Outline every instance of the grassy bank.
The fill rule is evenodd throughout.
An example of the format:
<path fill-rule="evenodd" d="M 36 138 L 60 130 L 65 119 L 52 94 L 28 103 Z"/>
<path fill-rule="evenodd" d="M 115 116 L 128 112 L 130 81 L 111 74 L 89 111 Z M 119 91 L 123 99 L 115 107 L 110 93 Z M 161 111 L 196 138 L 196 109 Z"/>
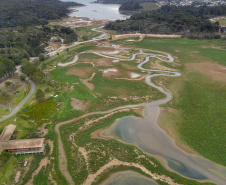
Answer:
<path fill-rule="evenodd" d="M 89 117 L 71 124 L 65 125 L 60 128 L 62 140 L 63 139 L 65 151 L 69 162 L 68 165 L 68 169 L 70 173 L 76 184 L 82 184 L 87 177 L 90 173 L 92 174 L 98 171 L 101 167 L 109 162 L 115 158 L 121 161 L 132 163 L 136 163 L 143 166 L 153 173 L 161 175 L 165 175 L 171 177 L 175 182 L 183 184 L 203 184 L 198 182 L 184 178 L 175 173 L 166 170 L 158 161 L 153 158 L 148 156 L 142 151 L 134 146 L 127 144 L 122 143 L 114 139 L 107 140 L 99 139 L 94 139 L 90 138 L 90 134 L 95 131 L 102 128 L 107 127 L 113 123 L 114 123 L 116 119 L 126 116 L 131 115 L 139 116 L 131 111 L 126 111 L 122 112 L 119 112 L 94 122 L 88 126 L 83 126 L 91 120 L 94 120 L 100 117 L 100 115 L 92 116 Z M 103 181 L 112 173 L 123 170 L 133 170 L 143 174 L 145 174 L 138 169 L 133 167 L 121 166 L 107 169 L 104 173 L 99 176 L 93 184 L 99 184 Z M 83 154 L 79 151 L 79 147 L 82 147 L 87 152 L 87 156 L 85 161 Z M 71 138 L 71 133 L 73 135 Z M 163 183 L 162 181 L 159 183 Z"/>

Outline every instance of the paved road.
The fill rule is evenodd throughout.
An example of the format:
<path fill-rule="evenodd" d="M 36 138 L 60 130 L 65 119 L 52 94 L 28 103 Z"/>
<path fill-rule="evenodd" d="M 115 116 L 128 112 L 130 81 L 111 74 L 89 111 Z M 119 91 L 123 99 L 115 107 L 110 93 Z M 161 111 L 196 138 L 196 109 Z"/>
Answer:
<path fill-rule="evenodd" d="M 36 86 L 35 85 L 31 80 L 27 81 L 30 83 L 31 87 L 31 89 L 27 96 L 22 100 L 18 106 L 14 108 L 10 114 L 1 119 L 0 118 L 0 122 L 4 121 L 10 118 L 16 114 L 19 110 L 26 102 L 33 94 L 35 91 Z M 23 74 L 19 71 L 20 67 L 18 67 L 16 73 L 18 73 L 18 75 L 19 75 Z"/>
<path fill-rule="evenodd" d="M 15 108 L 11 108 L 5 105 L 1 104 L 0 103 L 0 107 L 1 107 L 11 110 Z"/>

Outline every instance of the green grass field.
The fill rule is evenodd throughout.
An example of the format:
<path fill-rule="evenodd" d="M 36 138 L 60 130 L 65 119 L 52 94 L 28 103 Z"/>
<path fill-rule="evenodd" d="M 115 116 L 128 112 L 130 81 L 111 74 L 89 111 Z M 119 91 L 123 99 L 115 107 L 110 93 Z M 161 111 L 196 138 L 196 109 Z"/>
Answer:
<path fill-rule="evenodd" d="M 182 63 L 196 63 L 203 62 L 218 63 L 222 65 L 226 66 L 226 51 L 225 53 L 226 42 L 219 40 L 195 40 L 179 38 L 180 39 L 172 39 L 152 38 L 147 38 L 139 42 L 135 42 L 133 43 L 136 47 L 155 50 L 168 52 L 174 56 L 176 56 L 180 59 Z"/>
<path fill-rule="evenodd" d="M 4 117 L 4 116 L 9 114 L 11 111 L 8 109 L 1 107 L 0 108 L 0 118 Z"/>

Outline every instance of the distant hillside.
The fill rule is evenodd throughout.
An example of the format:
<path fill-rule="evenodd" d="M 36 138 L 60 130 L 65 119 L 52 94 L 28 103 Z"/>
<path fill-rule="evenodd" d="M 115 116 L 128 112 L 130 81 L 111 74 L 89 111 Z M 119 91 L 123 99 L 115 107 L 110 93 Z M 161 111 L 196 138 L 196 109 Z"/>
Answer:
<path fill-rule="evenodd" d="M 6 27 L 27 26 L 34 25 L 47 24 L 48 20 L 52 20 L 61 18 L 65 16 L 69 13 L 68 7 L 82 5 L 74 2 L 62 2 L 58 0 L 32 0 L 34 1 L 26 0 L 0 0 L 0 28 Z"/>
<path fill-rule="evenodd" d="M 132 15 L 130 19 L 119 21 L 118 19 L 117 21 L 108 23 L 105 27 L 107 29 L 115 30 L 120 33 L 138 32 L 143 33 L 166 34 L 213 34 L 218 33 L 219 29 L 219 24 L 210 22 L 209 18 L 222 15 L 226 15 L 226 6 L 209 7 L 205 6 L 196 8 L 191 6 L 182 7 L 170 6 L 162 6 L 160 9 L 152 11 L 146 11 Z"/>
<path fill-rule="evenodd" d="M 97 3 L 110 4 L 122 4 L 130 2 L 139 2 L 137 3 L 145 2 L 149 2 L 153 0 L 96 0 Z"/>
<path fill-rule="evenodd" d="M 143 1 L 138 2 L 132 1 L 134 2 L 127 2 L 122 4 L 119 9 L 121 11 L 136 11 L 151 10 L 155 10 L 159 8 L 159 7 L 156 1 L 154 0 L 147 1 L 149 2 L 143 0 Z"/>

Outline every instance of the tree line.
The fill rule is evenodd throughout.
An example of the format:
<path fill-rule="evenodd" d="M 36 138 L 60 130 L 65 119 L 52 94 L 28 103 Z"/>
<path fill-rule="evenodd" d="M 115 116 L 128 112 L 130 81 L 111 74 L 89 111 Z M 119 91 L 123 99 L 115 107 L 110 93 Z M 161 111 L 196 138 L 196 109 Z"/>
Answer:
<path fill-rule="evenodd" d="M 222 15 L 226 15 L 226 6 L 209 7 L 205 6 L 201 7 L 185 6 L 184 7 L 170 6 L 162 6 L 160 9 L 151 11 L 145 11 L 132 15 L 129 19 L 125 20 L 118 20 L 114 22 L 111 22 L 105 25 L 105 28 L 108 29 L 115 30 L 120 33 L 138 32 L 143 33 L 166 34 L 192 34 L 196 33 L 201 34 L 199 33 L 206 34 L 216 34 L 219 30 L 219 23 L 213 23 L 209 21 L 209 18 L 216 16 Z"/>

